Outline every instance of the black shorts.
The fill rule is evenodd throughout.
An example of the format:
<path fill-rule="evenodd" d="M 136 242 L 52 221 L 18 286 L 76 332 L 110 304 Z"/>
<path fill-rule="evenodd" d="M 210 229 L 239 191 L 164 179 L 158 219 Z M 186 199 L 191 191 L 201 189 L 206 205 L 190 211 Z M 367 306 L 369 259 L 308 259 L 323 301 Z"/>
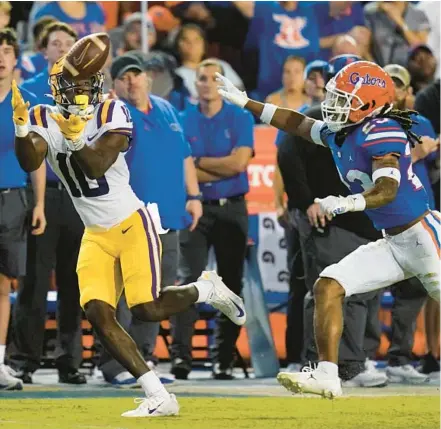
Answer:
<path fill-rule="evenodd" d="M 0 190 L 0 273 L 11 278 L 16 278 L 25 275 L 26 265 L 27 222 L 28 214 L 28 206 L 26 196 L 25 188 L 19 188 L 6 191 Z"/>

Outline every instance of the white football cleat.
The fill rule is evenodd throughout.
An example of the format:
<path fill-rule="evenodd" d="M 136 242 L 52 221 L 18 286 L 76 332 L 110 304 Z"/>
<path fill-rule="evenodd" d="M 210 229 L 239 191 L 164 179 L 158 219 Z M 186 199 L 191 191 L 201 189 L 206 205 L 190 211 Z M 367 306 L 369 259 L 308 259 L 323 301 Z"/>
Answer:
<path fill-rule="evenodd" d="M 16 373 L 13 369 L 8 366 L 4 364 L 0 364 L 0 390 L 23 390 L 23 383 L 21 379 L 15 377 Z"/>
<path fill-rule="evenodd" d="M 214 271 L 204 271 L 198 280 L 204 280 L 209 281 L 213 284 L 214 288 L 207 301 L 207 303 L 224 313 L 231 321 L 237 325 L 244 325 L 246 321 L 246 314 L 244 304 L 242 299 L 228 288 L 222 281 L 222 278 Z"/>
<path fill-rule="evenodd" d="M 388 366 L 386 370 L 386 374 L 388 378 L 391 383 L 399 383 L 420 384 L 425 383 L 429 381 L 428 375 L 418 372 L 412 365 L 408 364 L 407 365 L 397 366 Z"/>
<path fill-rule="evenodd" d="M 304 367 L 302 371 L 296 373 L 282 372 L 277 375 L 277 381 L 290 392 L 295 393 L 305 393 L 316 394 L 329 399 L 336 397 L 342 396 L 342 392 L 340 379 L 337 377 L 332 377 L 328 374 L 322 371 L 308 367 Z"/>
<path fill-rule="evenodd" d="M 125 412 L 120 416 L 125 417 L 133 418 L 140 417 L 150 417 L 171 416 L 179 414 L 179 405 L 176 398 L 174 394 L 170 394 L 168 397 L 158 396 L 159 397 L 154 396 L 143 398 L 137 398 L 133 401 L 137 404 L 141 404 L 135 409 L 130 411 Z"/>

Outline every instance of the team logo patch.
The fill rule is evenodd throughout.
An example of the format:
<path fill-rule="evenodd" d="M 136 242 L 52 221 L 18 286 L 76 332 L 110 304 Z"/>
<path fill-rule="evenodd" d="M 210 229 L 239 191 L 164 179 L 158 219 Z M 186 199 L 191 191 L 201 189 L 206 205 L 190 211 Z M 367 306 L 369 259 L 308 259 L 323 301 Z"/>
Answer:
<path fill-rule="evenodd" d="M 386 83 L 384 79 L 373 77 L 372 77 L 367 73 L 366 75 L 362 76 L 357 72 L 353 72 L 349 77 L 350 82 L 355 85 L 356 84 L 361 80 L 362 84 L 363 85 L 378 86 L 376 87 L 384 88 L 386 87 Z"/>

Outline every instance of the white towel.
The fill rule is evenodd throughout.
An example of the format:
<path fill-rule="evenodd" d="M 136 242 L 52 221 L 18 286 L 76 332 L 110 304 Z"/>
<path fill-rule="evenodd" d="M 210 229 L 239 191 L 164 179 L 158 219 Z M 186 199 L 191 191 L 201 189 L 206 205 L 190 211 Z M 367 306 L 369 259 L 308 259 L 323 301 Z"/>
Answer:
<path fill-rule="evenodd" d="M 168 229 L 164 230 L 161 224 L 161 221 L 158 207 L 156 203 L 148 203 L 146 207 L 153 221 L 156 230 L 158 234 L 165 234 L 170 230 Z"/>

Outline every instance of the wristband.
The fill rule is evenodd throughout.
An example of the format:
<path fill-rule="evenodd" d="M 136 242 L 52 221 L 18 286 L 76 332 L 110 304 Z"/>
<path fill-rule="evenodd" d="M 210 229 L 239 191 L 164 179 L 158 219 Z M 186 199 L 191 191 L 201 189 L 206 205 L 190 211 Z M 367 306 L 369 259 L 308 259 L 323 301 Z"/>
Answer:
<path fill-rule="evenodd" d="M 366 201 L 363 195 L 361 194 L 356 194 L 348 196 L 348 199 L 352 202 L 352 206 L 350 211 L 364 211 L 366 207 Z"/>
<path fill-rule="evenodd" d="M 81 137 L 76 141 L 74 143 L 74 141 L 67 139 L 66 140 L 68 148 L 72 151 L 78 151 L 82 149 L 85 145 L 85 142 L 83 138 Z"/>
<path fill-rule="evenodd" d="M 260 117 L 261 121 L 267 124 L 270 124 L 273 117 L 278 107 L 272 104 L 266 103 L 264 104 L 264 108 Z"/>
<path fill-rule="evenodd" d="M 15 126 L 15 135 L 20 138 L 22 138 L 26 137 L 29 133 L 29 128 L 27 124 L 23 125 L 20 125 L 14 124 Z"/>
<path fill-rule="evenodd" d="M 187 201 L 195 200 L 202 201 L 203 199 L 202 193 L 197 194 L 199 195 L 187 195 Z"/>

